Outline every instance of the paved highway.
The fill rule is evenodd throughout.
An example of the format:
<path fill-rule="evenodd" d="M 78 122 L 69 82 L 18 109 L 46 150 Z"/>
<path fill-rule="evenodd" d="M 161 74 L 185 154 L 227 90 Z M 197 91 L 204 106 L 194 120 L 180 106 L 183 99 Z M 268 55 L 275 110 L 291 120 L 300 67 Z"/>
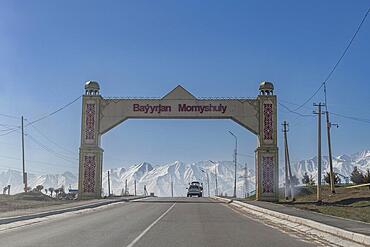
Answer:
<path fill-rule="evenodd" d="M 208 246 L 212 247 L 225 246 L 259 246 L 289 247 L 298 246 L 302 247 L 317 246 L 316 242 L 303 241 L 291 234 L 288 234 L 247 217 L 241 213 L 232 209 L 226 204 L 205 198 L 151 198 L 140 201 L 118 204 L 105 209 L 47 221 L 0 233 L 0 246 L 9 247 L 55 247 L 102 247 L 147 247 L 151 246 L 166 247 L 182 247 L 189 246 L 193 247 Z"/>

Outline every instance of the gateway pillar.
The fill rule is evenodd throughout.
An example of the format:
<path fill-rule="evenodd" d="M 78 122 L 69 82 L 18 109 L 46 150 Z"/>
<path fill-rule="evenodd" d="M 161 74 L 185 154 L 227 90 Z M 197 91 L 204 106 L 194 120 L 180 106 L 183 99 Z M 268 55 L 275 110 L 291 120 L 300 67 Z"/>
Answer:
<path fill-rule="evenodd" d="M 262 82 L 260 85 L 260 94 L 257 98 L 259 102 L 259 122 L 258 145 L 255 153 L 256 157 L 256 200 L 267 201 L 278 201 L 279 197 L 278 186 L 279 185 L 278 178 L 278 163 L 277 130 L 277 112 L 276 97 L 273 93 L 274 88 L 272 83 L 268 82 Z"/>
<path fill-rule="evenodd" d="M 100 198 L 102 193 L 102 169 L 103 149 L 100 148 L 101 135 L 99 131 L 100 123 L 100 102 L 102 98 L 99 94 L 99 90 L 100 88 L 98 83 L 93 81 L 88 81 L 85 85 L 85 93 L 82 99 L 82 113 L 81 136 L 81 144 L 79 152 L 79 199 L 85 199 Z"/>

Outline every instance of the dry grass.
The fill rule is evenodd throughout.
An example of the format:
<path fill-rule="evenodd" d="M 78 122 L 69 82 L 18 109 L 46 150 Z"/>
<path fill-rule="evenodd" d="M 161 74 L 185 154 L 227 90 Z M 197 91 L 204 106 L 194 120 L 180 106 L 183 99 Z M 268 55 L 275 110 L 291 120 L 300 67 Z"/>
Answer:
<path fill-rule="evenodd" d="M 27 193 L 22 193 L 14 195 L 0 195 L 0 212 L 5 212 L 17 210 L 26 209 L 45 207 L 53 205 L 58 205 L 72 202 L 71 201 L 65 200 L 57 200 L 46 195 L 40 192 L 29 192 Z"/>
<path fill-rule="evenodd" d="M 299 193 L 297 194 L 295 202 L 286 202 L 281 199 L 280 203 L 290 206 L 293 206 L 302 209 L 309 210 L 322 213 L 336 216 L 370 223 L 370 191 L 369 187 L 355 188 L 337 187 L 335 195 L 331 193 L 329 186 L 324 186 L 322 189 L 322 203 L 316 203 L 316 187 L 303 187 L 299 188 Z"/>

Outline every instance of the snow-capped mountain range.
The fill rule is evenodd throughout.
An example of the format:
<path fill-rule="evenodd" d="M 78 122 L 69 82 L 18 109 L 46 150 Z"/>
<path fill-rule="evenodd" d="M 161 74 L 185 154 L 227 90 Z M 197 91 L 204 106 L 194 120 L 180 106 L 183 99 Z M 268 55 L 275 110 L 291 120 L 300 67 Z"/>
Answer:
<path fill-rule="evenodd" d="M 215 177 L 217 172 L 218 188 L 219 193 L 231 195 L 233 191 L 234 171 L 234 164 L 230 161 L 219 161 L 214 164 L 208 161 L 201 161 L 188 164 L 178 161 L 169 164 L 154 166 L 146 162 L 132 166 L 128 168 L 115 168 L 110 170 L 111 188 L 114 194 L 121 194 L 125 187 L 126 179 L 127 181 L 127 188 L 131 195 L 134 191 L 134 184 L 136 180 L 137 194 L 143 194 L 145 184 L 149 193 L 152 192 L 159 196 L 171 196 L 171 182 L 172 180 L 174 196 L 182 196 L 186 195 L 186 186 L 192 181 L 199 181 L 204 183 L 204 194 L 208 195 L 207 174 L 208 173 L 210 184 L 209 184 L 211 196 L 215 194 Z M 370 168 L 370 149 L 350 155 L 343 155 L 333 158 L 334 171 L 340 174 L 343 182 L 345 182 L 345 177 L 349 177 L 355 165 L 364 172 Z M 77 188 L 77 175 L 70 172 L 66 172 L 62 174 L 52 174 L 44 175 L 28 174 L 29 186 L 33 188 L 37 185 L 43 185 L 45 189 L 51 187 L 56 188 L 63 186 L 66 188 Z M 12 194 L 21 192 L 23 189 L 21 172 L 13 170 L 8 170 L 0 173 L 0 189 L 10 184 Z M 292 164 L 292 173 L 299 178 L 300 182 L 305 173 L 317 178 L 317 158 L 313 157 L 312 159 L 304 160 Z M 245 167 L 238 164 L 237 175 L 237 195 L 242 196 L 245 190 Z M 249 164 L 248 171 L 248 190 L 252 192 L 255 190 L 255 181 L 254 164 Z M 279 172 L 281 186 L 284 182 L 284 165 L 281 160 Z M 323 174 L 329 169 L 328 158 L 324 155 L 322 165 Z M 103 189 L 106 194 L 108 181 L 107 172 L 103 173 Z"/>
<path fill-rule="evenodd" d="M 126 170 L 122 168 L 111 169 L 111 183 L 114 194 L 120 194 L 125 187 L 126 180 L 129 193 L 134 193 L 135 179 L 138 194 L 142 194 L 144 189 L 145 184 L 148 192 L 153 192 L 157 195 L 162 196 L 167 196 L 171 195 L 171 181 L 173 184 L 174 196 L 186 196 L 186 188 L 190 182 L 195 181 L 203 182 L 205 195 L 208 195 L 207 174 L 208 173 L 210 186 L 209 186 L 211 195 L 215 194 L 215 180 L 217 172 L 218 191 L 224 193 L 231 194 L 233 190 L 234 172 L 234 166 L 232 161 L 221 161 L 214 164 L 208 161 L 204 161 L 188 164 L 178 161 L 173 163 L 154 167 L 150 164 L 145 162 L 144 163 L 132 166 Z M 245 171 L 244 167 L 239 166 L 237 174 L 238 178 L 237 186 L 240 193 L 243 194 L 244 178 Z M 254 191 L 254 170 L 250 166 L 248 170 L 249 184 L 249 189 Z M 107 174 L 103 174 L 103 185 L 104 191 L 107 191 Z"/>
<path fill-rule="evenodd" d="M 345 182 L 345 177 L 349 178 L 355 166 L 357 166 L 362 172 L 366 172 L 367 169 L 370 169 L 370 150 L 365 150 L 351 155 L 341 155 L 333 158 L 333 166 L 334 172 L 339 174 L 342 181 Z M 312 159 L 300 161 L 292 165 L 292 172 L 299 178 L 303 178 L 301 177 L 306 173 L 313 176 L 315 179 L 317 176 L 317 157 L 313 157 Z M 329 161 L 328 156 L 322 156 L 322 167 L 323 175 L 329 171 Z M 280 169 L 282 172 L 282 165 L 284 164 L 280 164 Z M 280 172 L 280 176 L 285 173 Z"/>

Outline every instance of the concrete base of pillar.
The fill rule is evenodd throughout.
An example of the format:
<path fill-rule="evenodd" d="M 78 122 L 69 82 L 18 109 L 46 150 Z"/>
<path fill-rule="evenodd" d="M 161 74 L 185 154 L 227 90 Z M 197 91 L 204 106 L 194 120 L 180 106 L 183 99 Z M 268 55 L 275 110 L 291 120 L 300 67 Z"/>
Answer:
<path fill-rule="evenodd" d="M 95 193 L 81 193 L 79 194 L 78 195 L 78 199 L 81 200 L 87 200 L 96 199 L 100 199 L 102 198 L 101 195 L 99 195 Z"/>
<path fill-rule="evenodd" d="M 267 196 L 263 195 L 257 196 L 256 194 L 256 201 L 261 201 L 274 202 L 278 202 L 279 200 L 278 194 L 277 196 Z"/>

